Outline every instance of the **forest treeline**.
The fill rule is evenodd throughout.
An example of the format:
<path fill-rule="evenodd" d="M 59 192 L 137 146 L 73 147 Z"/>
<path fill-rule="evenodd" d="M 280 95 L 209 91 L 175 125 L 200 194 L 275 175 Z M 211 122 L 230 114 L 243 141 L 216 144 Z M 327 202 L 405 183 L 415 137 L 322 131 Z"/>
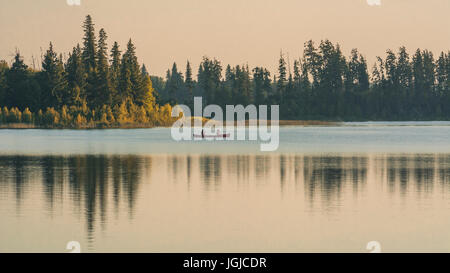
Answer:
<path fill-rule="evenodd" d="M 197 80 L 193 80 L 192 69 L 188 60 L 184 75 L 179 71 L 176 62 L 167 73 L 166 78 L 153 78 L 154 88 L 159 91 L 159 102 L 174 104 L 179 103 L 192 104 L 192 96 L 202 96 L 206 103 L 222 105 L 233 104 L 280 105 L 280 118 L 286 120 L 344 120 L 348 121 L 357 120 L 450 120 L 450 52 L 442 52 L 436 59 L 431 51 L 419 49 L 411 56 L 403 46 L 396 52 L 387 49 L 385 58 L 377 57 L 377 62 L 369 69 L 365 57 L 354 48 L 348 58 L 344 56 L 339 45 L 324 39 L 318 46 L 312 40 L 305 43 L 303 56 L 289 65 L 290 61 L 281 52 L 279 61 L 277 74 L 273 75 L 265 68 L 257 67 L 250 69 L 248 65 L 226 66 L 225 70 L 218 60 L 204 57 L 199 67 Z"/>
<path fill-rule="evenodd" d="M 189 60 L 183 74 L 175 62 L 164 78 L 150 76 L 146 67 L 139 64 L 136 54 L 136 49 L 130 39 L 123 53 L 116 41 L 109 50 L 106 31 L 102 29 L 96 34 L 91 16 L 87 16 L 83 24 L 84 35 L 82 45 L 75 46 L 66 59 L 63 54 L 56 53 L 51 43 L 42 58 L 42 67 L 38 70 L 28 67 L 18 52 L 10 65 L 5 61 L 0 61 L 0 123 L 28 123 L 43 127 L 77 127 L 82 128 L 139 126 L 146 127 L 170 125 L 173 121 L 170 114 L 173 105 L 182 103 L 192 106 L 193 96 L 202 96 L 205 104 L 216 104 L 222 106 L 229 104 L 280 105 L 280 119 L 290 120 L 450 120 L 450 52 L 443 52 L 435 57 L 431 51 L 418 49 L 411 56 L 403 46 L 396 52 L 388 50 L 384 58 L 378 57 L 376 62 L 370 69 L 364 56 L 355 48 L 347 58 L 338 44 L 325 40 L 316 45 L 312 40 L 305 43 L 302 57 L 292 62 L 281 52 L 277 73 L 271 74 L 266 68 L 258 67 L 250 69 L 248 65 L 223 66 L 219 60 L 203 57 L 195 77 Z"/>

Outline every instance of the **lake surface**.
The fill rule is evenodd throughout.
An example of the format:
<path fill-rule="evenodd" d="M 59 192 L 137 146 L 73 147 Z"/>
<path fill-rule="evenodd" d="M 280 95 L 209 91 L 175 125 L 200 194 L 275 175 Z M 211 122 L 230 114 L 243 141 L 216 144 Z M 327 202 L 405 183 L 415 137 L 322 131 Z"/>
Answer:
<path fill-rule="evenodd" d="M 334 127 L 280 127 L 280 148 L 275 152 L 259 152 L 259 142 L 233 141 L 172 141 L 169 129 L 105 130 L 0 130 L 0 252 L 67 252 L 66 245 L 69 241 L 80 241 L 82 252 L 368 252 L 366 246 L 369 241 L 379 241 L 383 252 L 450 252 L 450 123 L 444 122 L 376 123 L 349 123 Z"/>

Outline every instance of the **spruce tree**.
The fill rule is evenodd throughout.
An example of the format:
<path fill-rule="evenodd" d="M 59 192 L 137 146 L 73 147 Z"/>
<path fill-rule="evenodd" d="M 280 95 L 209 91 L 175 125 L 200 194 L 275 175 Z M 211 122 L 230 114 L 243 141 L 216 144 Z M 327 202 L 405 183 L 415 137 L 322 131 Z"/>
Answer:
<path fill-rule="evenodd" d="M 271 85 L 270 72 L 266 69 L 262 67 L 257 67 L 253 69 L 254 94 L 254 100 L 256 105 L 266 104 L 266 101 L 270 94 Z"/>
<path fill-rule="evenodd" d="M 67 83 L 64 68 L 62 63 L 61 56 L 58 60 L 57 54 L 54 50 L 51 42 L 49 48 L 46 53 L 42 64 L 43 86 L 43 91 L 45 92 L 44 101 L 44 107 L 55 107 L 61 106 L 68 103 L 68 98 Z"/>
<path fill-rule="evenodd" d="M 222 69 L 222 67 L 219 61 L 215 59 L 211 60 L 207 57 L 203 57 L 203 60 L 199 66 L 198 75 L 198 84 L 205 101 L 209 104 L 218 103 L 215 99 L 220 89 Z"/>
<path fill-rule="evenodd" d="M 28 66 L 24 62 L 22 57 L 20 53 L 16 53 L 13 64 L 7 73 L 7 79 L 6 85 L 9 87 L 6 91 L 6 105 L 8 108 L 17 107 L 24 109 L 29 101 L 30 97 L 28 84 L 27 84 L 29 76 L 28 70 Z"/>
<path fill-rule="evenodd" d="M 142 85 L 142 81 L 141 72 L 136 55 L 136 48 L 130 39 L 127 45 L 127 49 L 123 56 L 122 63 L 122 70 L 125 70 L 128 75 L 129 75 L 129 79 L 131 86 L 128 86 L 125 90 L 121 90 L 125 97 L 130 97 L 134 103 L 138 103 L 137 98 L 143 94 L 139 94 L 143 91 Z M 127 93 L 123 91 L 128 90 Z"/>
<path fill-rule="evenodd" d="M 122 103 L 128 98 L 132 96 L 132 92 L 133 88 L 131 78 L 131 71 L 129 65 L 129 58 L 128 54 L 124 54 L 122 58 L 120 74 L 120 77 L 118 82 L 118 86 L 117 103 Z"/>
<path fill-rule="evenodd" d="M 87 15 L 85 20 L 83 24 L 84 33 L 83 42 L 83 48 L 82 55 L 83 63 L 85 66 L 85 70 L 88 72 L 94 71 L 96 67 L 97 62 L 96 61 L 96 41 L 94 25 L 92 19 L 90 15 Z"/>
<path fill-rule="evenodd" d="M 69 105 L 74 105 L 81 106 L 82 102 L 86 100 L 85 85 L 86 87 L 86 78 L 84 70 L 84 66 L 82 62 L 82 56 L 81 49 L 79 45 L 76 46 L 78 47 L 74 47 L 72 53 L 69 54 L 69 56 L 66 67 L 66 71 L 67 75 L 68 85 L 70 95 L 70 101 Z"/>
<path fill-rule="evenodd" d="M 136 98 L 136 103 L 140 106 L 144 107 L 147 111 L 151 111 L 154 107 L 155 102 L 154 91 L 151 80 L 149 74 L 143 71 L 141 74 L 141 86 Z"/>
<path fill-rule="evenodd" d="M 192 76 L 192 69 L 189 61 L 188 60 L 186 65 L 185 80 L 185 85 L 187 89 L 187 95 L 190 101 L 190 98 L 191 100 L 193 94 L 194 84 Z"/>
<path fill-rule="evenodd" d="M 166 91 L 165 91 L 168 96 L 169 102 L 172 104 L 174 104 L 182 102 L 186 99 L 186 94 L 183 94 L 184 88 L 184 82 L 182 74 L 178 71 L 177 64 L 173 63 L 171 71 L 167 74 L 168 78 L 168 80 L 166 86 Z"/>
<path fill-rule="evenodd" d="M 280 96 L 283 92 L 284 88 L 286 84 L 287 78 L 287 70 L 286 65 L 287 65 L 282 52 L 280 52 L 280 56 L 278 70 L 278 75 L 277 90 Z"/>
<path fill-rule="evenodd" d="M 101 108 L 104 104 L 111 105 L 112 103 L 112 97 L 111 86 L 112 88 L 111 80 L 109 72 L 108 60 L 107 51 L 108 50 L 106 41 L 107 39 L 107 35 L 103 28 L 99 33 L 99 37 L 97 53 L 97 58 L 96 72 L 95 97 L 94 108 Z"/>
<path fill-rule="evenodd" d="M 110 71 L 111 79 L 111 84 L 112 104 L 114 105 L 119 104 L 121 100 L 119 94 L 121 69 L 121 52 L 119 46 L 117 42 L 114 42 L 114 44 L 111 50 L 111 55 L 110 53 L 111 61 Z"/>

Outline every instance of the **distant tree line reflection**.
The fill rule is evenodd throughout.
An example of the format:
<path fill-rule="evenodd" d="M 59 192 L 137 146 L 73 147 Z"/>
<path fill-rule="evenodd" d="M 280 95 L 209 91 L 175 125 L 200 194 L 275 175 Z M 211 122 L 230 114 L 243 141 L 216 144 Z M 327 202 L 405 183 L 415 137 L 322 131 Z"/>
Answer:
<path fill-rule="evenodd" d="M 425 194 L 438 187 L 450 192 L 450 155 L 419 154 L 415 155 L 290 155 L 283 155 L 186 155 L 124 156 L 89 155 L 67 156 L 0 156 L 0 198 L 4 198 L 9 193 L 13 194 L 18 214 L 23 201 L 40 191 L 44 200 L 46 210 L 50 213 L 63 202 L 70 202 L 77 213 L 85 220 L 88 234 L 92 234 L 98 225 L 103 227 L 108 221 L 109 214 L 117 215 L 123 211 L 132 219 L 137 205 L 138 194 L 144 183 L 156 182 L 161 183 L 177 183 L 177 185 L 186 185 L 189 191 L 197 183 L 205 192 L 220 191 L 225 184 L 234 184 L 244 187 L 249 185 L 266 186 L 279 184 L 278 188 L 281 194 L 300 188 L 304 194 L 304 199 L 311 204 L 319 198 L 324 205 L 330 206 L 339 201 L 345 189 L 350 190 L 356 195 L 363 191 L 369 182 L 386 185 L 389 193 L 405 195 L 411 186 L 418 192 Z"/>

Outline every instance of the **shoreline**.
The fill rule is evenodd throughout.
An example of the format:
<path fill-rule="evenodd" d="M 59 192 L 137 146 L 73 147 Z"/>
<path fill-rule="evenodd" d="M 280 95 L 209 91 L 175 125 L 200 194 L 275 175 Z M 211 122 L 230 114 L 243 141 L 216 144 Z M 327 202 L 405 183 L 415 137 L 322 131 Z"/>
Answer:
<path fill-rule="evenodd" d="M 140 129 L 163 128 L 169 128 L 172 126 L 155 126 L 150 124 L 134 123 L 127 124 L 107 125 L 102 124 L 81 126 L 39 126 L 34 124 L 24 123 L 12 123 L 8 124 L 0 124 L 0 130 L 5 129 L 38 129 L 59 130 L 63 130 L 67 129 L 74 130 L 88 130 L 111 129 Z M 317 120 L 279 120 L 279 126 L 337 126 L 342 124 L 342 122 L 319 121 Z M 245 126 L 248 127 L 250 122 L 247 119 L 245 122 Z M 271 126 L 271 120 L 267 121 L 267 126 Z M 203 120 L 202 124 L 205 125 L 209 120 Z M 235 121 L 235 126 L 237 125 L 237 121 Z"/>
<path fill-rule="evenodd" d="M 0 124 L 0 130 L 34 130 L 92 130 L 115 129 L 141 129 L 164 128 L 171 128 L 173 125 L 158 125 L 156 126 L 152 123 L 138 123 L 116 124 L 87 124 L 80 126 L 43 126 L 27 123 L 10 123 L 8 124 Z M 345 124 L 351 122 L 360 123 L 381 122 L 389 123 L 414 122 L 450 122 L 447 120 L 435 120 L 425 121 L 421 120 L 393 121 L 331 121 L 309 120 L 279 120 L 279 127 L 301 126 L 302 127 L 324 127 L 347 126 L 364 126 L 357 124 L 354 125 L 350 124 Z M 209 122 L 214 126 L 214 121 L 206 119 L 204 119 L 201 124 L 204 126 Z M 250 120 L 245 120 L 245 127 L 249 127 Z M 237 120 L 235 121 L 234 126 L 239 128 Z M 271 126 L 271 120 L 267 121 L 267 126 Z M 191 127 L 194 128 L 194 123 L 192 119 Z M 397 126 L 409 126 L 407 125 L 401 125 L 391 124 Z M 223 123 L 223 127 L 225 127 L 226 123 Z M 370 124 L 366 125 L 370 127 Z M 432 124 L 428 125 L 432 127 Z"/>

